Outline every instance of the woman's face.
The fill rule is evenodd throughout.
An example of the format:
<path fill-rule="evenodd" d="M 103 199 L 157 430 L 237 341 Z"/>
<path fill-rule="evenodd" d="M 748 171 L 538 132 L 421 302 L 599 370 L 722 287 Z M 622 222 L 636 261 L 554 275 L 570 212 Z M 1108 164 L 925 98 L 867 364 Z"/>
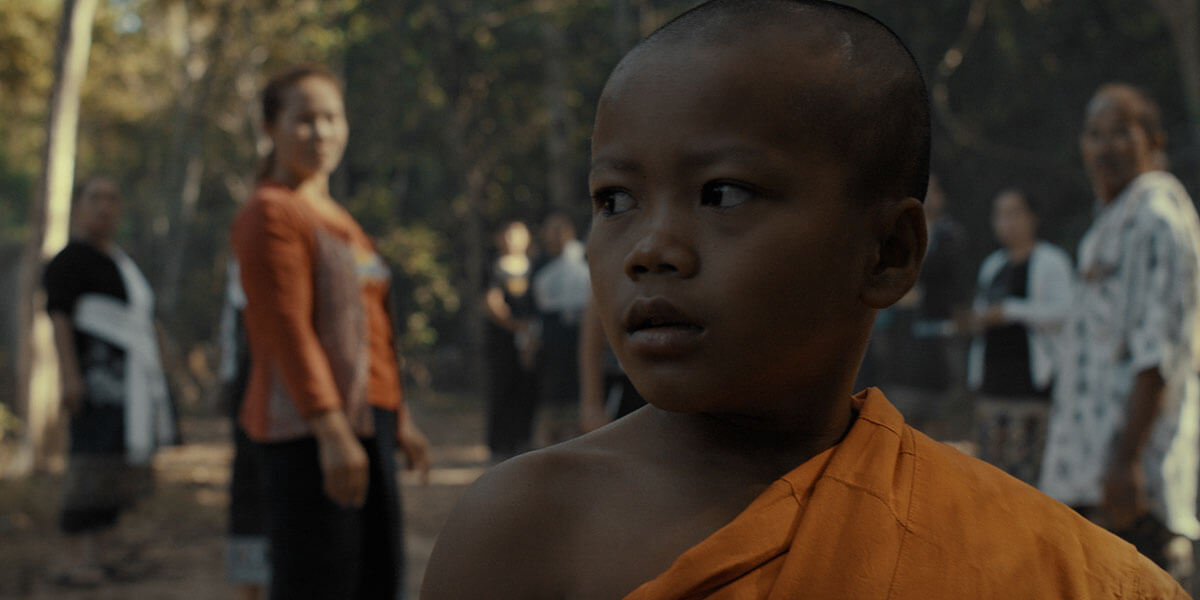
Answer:
<path fill-rule="evenodd" d="M 274 165 L 272 176 L 285 182 L 295 184 L 314 177 L 326 177 L 335 170 L 341 159 L 348 139 L 348 129 L 342 97 L 337 85 L 325 78 L 314 75 L 299 80 L 285 92 L 283 106 L 275 122 L 268 125 L 268 133 L 274 144 Z"/>
<path fill-rule="evenodd" d="M 94 179 L 86 184 L 74 208 L 78 233 L 93 241 L 106 242 L 114 237 L 121 218 L 122 200 L 115 183 L 106 179 Z"/>
<path fill-rule="evenodd" d="M 1034 241 L 1036 233 L 1036 219 L 1023 196 L 1014 192 L 1006 192 L 998 195 L 993 204 L 992 219 L 993 230 L 998 241 L 1007 247 L 1017 247 L 1026 245 Z"/>
<path fill-rule="evenodd" d="M 512 222 L 504 230 L 500 238 L 501 252 L 509 254 L 526 254 L 531 242 L 531 236 L 529 231 L 523 223 L 517 222 Z"/>

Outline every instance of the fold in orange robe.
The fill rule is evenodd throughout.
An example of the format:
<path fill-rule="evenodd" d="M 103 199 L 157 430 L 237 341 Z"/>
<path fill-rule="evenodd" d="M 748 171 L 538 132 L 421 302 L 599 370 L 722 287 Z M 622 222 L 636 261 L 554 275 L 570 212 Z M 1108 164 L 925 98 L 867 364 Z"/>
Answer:
<path fill-rule="evenodd" d="M 1133 599 L 1188 598 L 1169 576 L 1125 542 L 1078 516 L 1074 511 L 986 463 L 967 456 L 908 427 L 879 390 L 872 388 L 854 397 L 858 418 L 842 442 L 808 461 L 774 483 L 733 521 L 679 557 L 666 572 L 635 590 L 625 600 L 693 599 L 740 600 L 813 598 L 918 600 L 1000 598 L 1110 598 Z"/>

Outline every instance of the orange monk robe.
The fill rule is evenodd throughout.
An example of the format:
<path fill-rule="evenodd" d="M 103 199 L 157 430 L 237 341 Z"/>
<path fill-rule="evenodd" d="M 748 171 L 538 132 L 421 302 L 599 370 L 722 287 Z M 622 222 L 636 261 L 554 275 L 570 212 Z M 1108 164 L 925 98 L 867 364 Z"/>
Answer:
<path fill-rule="evenodd" d="M 666 572 L 635 590 L 625 600 L 708 599 L 712 600 L 809 599 L 870 599 L 919 600 L 1001 598 L 1112 598 L 1131 599 L 1188 598 L 1169 576 L 1125 542 L 1078 516 L 1074 511 L 987 464 L 934 441 L 908 426 L 879 390 L 872 388 L 854 397 L 858 417 L 845 439 L 774 483 L 733 521 L 678 558 Z"/>

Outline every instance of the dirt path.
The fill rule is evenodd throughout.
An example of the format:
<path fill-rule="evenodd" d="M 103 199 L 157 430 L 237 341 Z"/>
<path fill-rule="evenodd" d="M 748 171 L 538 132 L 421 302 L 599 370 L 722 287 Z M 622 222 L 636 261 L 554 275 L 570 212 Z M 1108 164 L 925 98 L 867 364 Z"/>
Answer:
<path fill-rule="evenodd" d="M 115 533 L 119 543 L 141 547 L 141 557 L 151 570 L 137 578 L 85 590 L 60 587 L 51 581 L 50 572 L 62 544 L 56 528 L 59 479 L 41 476 L 25 480 L 0 480 L 0 599 L 102 599 L 193 600 L 232 598 L 233 590 L 225 580 L 224 551 L 231 446 L 227 419 L 212 417 L 190 417 L 182 420 L 186 445 L 161 451 L 155 463 L 158 484 L 154 495 L 121 520 Z M 487 454 L 482 441 L 482 416 L 479 404 L 465 397 L 430 393 L 411 393 L 410 397 L 415 417 L 434 442 L 434 468 L 429 486 L 420 486 L 413 477 L 402 476 L 406 521 L 407 563 L 410 598 L 415 598 L 424 568 L 438 532 L 462 491 L 484 470 Z"/>

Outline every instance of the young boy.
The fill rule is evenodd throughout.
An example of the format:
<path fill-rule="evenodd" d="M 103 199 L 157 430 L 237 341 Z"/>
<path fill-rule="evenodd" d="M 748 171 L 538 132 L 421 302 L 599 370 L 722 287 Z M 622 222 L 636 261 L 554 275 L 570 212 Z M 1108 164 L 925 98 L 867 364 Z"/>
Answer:
<path fill-rule="evenodd" d="M 921 203 L 928 175 L 929 121 L 924 85 L 909 52 L 887 28 L 857 10 L 820 1 L 715 0 L 671 22 L 635 48 L 612 73 L 597 108 L 590 182 L 595 210 L 588 251 L 596 310 L 617 356 L 649 406 L 582 438 L 504 463 L 473 485 L 445 527 L 428 565 L 424 598 L 983 598 L 1186 597 L 1168 576 L 1123 543 L 1032 488 L 910 429 L 877 389 L 850 396 L 875 312 L 899 299 L 915 282 L 927 242 Z"/>

